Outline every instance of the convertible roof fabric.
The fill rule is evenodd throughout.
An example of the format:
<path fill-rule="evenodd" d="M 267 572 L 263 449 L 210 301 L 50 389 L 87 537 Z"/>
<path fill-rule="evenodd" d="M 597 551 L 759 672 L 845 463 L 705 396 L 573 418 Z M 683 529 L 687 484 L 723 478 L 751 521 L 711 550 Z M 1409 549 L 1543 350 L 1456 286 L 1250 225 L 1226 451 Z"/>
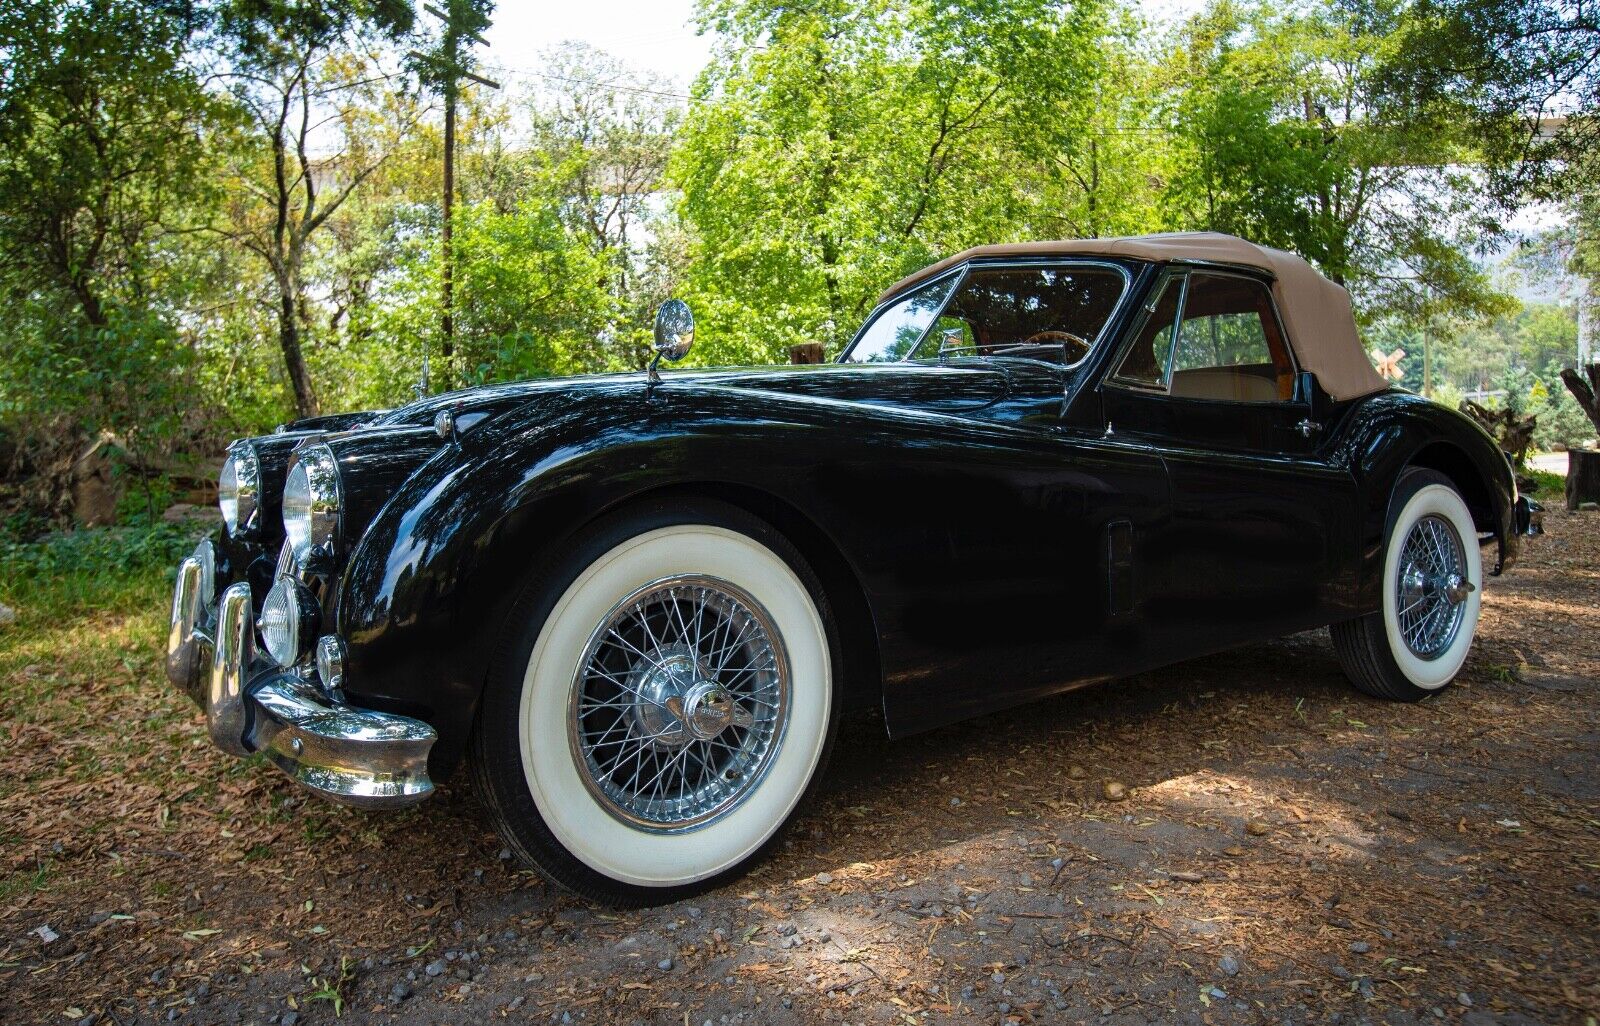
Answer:
<path fill-rule="evenodd" d="M 1273 293 L 1300 368 L 1314 372 L 1323 390 L 1336 400 L 1347 400 L 1387 389 L 1387 382 L 1378 375 L 1360 344 L 1348 291 L 1323 276 L 1305 260 L 1294 253 L 1259 246 L 1233 236 L 1217 233 L 1171 233 L 1119 238 L 1033 242 L 975 247 L 953 255 L 896 283 L 880 297 L 880 303 L 967 261 L 978 259 L 1007 259 L 1064 256 L 1096 256 L 1130 258 L 1158 262 L 1204 262 L 1243 266 L 1268 273 L 1273 279 Z"/>

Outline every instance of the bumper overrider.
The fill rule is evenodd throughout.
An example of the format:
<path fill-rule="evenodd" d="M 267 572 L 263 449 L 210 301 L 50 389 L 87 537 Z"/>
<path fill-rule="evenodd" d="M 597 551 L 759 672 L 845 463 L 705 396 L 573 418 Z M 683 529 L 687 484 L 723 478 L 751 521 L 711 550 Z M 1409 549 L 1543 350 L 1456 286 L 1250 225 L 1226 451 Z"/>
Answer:
<path fill-rule="evenodd" d="M 207 541 L 199 549 L 179 566 L 170 620 L 166 665 L 169 680 L 204 710 L 210 739 L 219 749 L 240 757 L 259 752 L 298 783 L 335 802 L 365 808 L 391 808 L 415 804 L 435 790 L 427 770 L 427 756 L 438 735 L 430 725 L 416 719 L 353 707 L 332 698 L 317 685 L 315 673 L 283 669 L 258 656 L 250 584 L 230 584 L 213 604 L 214 561 Z"/>

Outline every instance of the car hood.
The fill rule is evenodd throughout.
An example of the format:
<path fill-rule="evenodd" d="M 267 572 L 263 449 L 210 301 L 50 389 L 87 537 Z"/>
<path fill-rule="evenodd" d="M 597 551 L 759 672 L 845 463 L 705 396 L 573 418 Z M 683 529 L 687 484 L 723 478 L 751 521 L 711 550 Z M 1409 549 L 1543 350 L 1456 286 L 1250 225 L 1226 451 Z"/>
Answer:
<path fill-rule="evenodd" d="M 981 360 L 957 360 L 942 364 L 903 363 L 889 364 L 834 364 L 715 369 L 700 371 L 667 371 L 660 386 L 666 393 L 708 387 L 808 396 L 880 406 L 952 413 L 979 409 L 1005 399 L 1011 383 L 1007 367 Z M 449 409 L 463 432 L 488 419 L 533 401 L 556 401 L 589 389 L 614 389 L 632 384 L 645 391 L 645 374 L 635 372 L 624 374 L 588 375 L 488 385 L 427 397 L 377 417 L 370 426 L 407 426 L 431 424 L 439 412 Z"/>

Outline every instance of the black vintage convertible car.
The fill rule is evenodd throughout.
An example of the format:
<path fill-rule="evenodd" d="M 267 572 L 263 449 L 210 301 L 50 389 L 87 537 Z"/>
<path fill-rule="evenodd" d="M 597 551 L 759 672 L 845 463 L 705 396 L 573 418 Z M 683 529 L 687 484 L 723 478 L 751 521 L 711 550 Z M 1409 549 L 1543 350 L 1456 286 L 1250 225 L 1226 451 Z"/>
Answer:
<path fill-rule="evenodd" d="M 181 564 L 172 611 L 167 673 L 203 707 L 214 744 L 238 756 L 258 752 L 301 784 L 334 800 L 375 808 L 418 802 L 464 761 L 509 847 L 564 888 L 618 904 L 669 900 L 725 881 L 761 856 L 818 778 L 844 709 L 875 704 L 895 736 L 1259 639 L 1325 626 L 1355 687 L 1386 699 L 1421 700 L 1454 678 L 1473 639 L 1484 578 L 1513 560 L 1524 510 L 1505 456 L 1478 427 L 1453 411 L 1384 384 L 1361 351 L 1347 293 L 1297 257 L 1216 234 L 979 247 L 895 284 L 834 364 L 538 380 L 423 398 L 393 411 L 301 422 L 231 446 L 219 488 L 226 527 Z M 658 352 L 680 358 L 692 340 L 692 317 L 675 301 L 657 319 Z"/>

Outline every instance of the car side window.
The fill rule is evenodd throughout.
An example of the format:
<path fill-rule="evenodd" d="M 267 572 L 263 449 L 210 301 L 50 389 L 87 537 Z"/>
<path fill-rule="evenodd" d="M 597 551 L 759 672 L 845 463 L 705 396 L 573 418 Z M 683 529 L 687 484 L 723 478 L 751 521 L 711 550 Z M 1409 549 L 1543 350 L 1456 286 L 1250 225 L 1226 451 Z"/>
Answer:
<path fill-rule="evenodd" d="M 1192 271 L 1168 378 L 1170 393 L 1176 397 L 1248 402 L 1284 401 L 1292 397 L 1294 368 L 1265 283 L 1238 275 L 1204 273 Z"/>
<path fill-rule="evenodd" d="M 958 276 L 948 275 L 920 287 L 881 312 L 865 329 L 850 349 L 847 358 L 852 362 L 896 362 L 909 358 L 916 349 L 956 283 Z"/>
<path fill-rule="evenodd" d="M 1173 335 L 1183 290 L 1183 276 L 1170 276 L 1164 282 L 1154 301 L 1146 305 L 1146 318 L 1113 375 L 1115 380 L 1148 388 L 1165 389 Z"/>

